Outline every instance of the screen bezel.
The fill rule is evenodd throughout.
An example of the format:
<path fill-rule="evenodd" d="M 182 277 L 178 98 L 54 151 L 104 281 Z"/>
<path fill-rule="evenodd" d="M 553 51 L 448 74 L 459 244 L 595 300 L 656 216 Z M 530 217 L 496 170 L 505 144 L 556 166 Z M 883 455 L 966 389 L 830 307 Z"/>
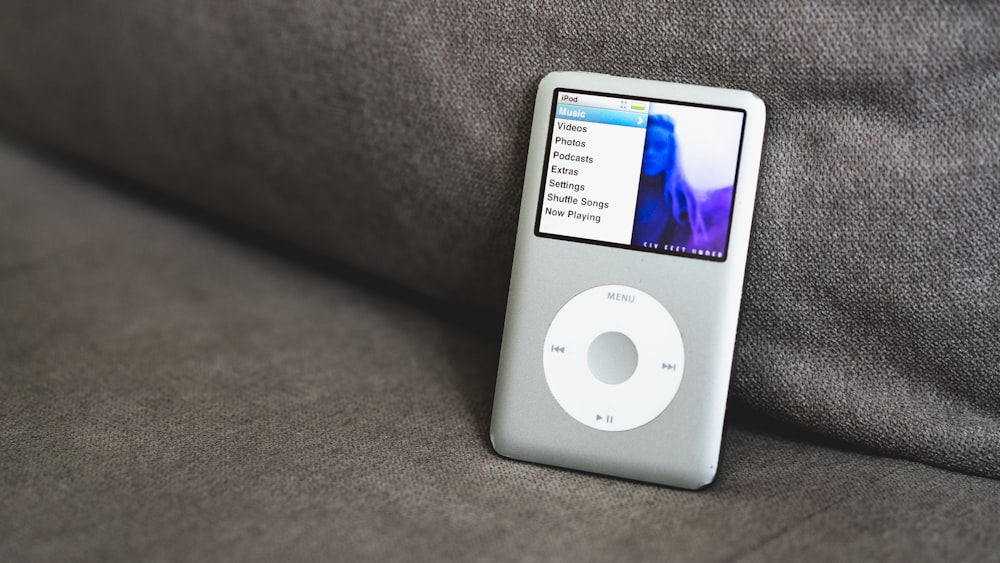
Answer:
<path fill-rule="evenodd" d="M 736 195 L 739 188 L 739 174 L 747 123 L 747 110 L 742 108 L 619 93 L 562 87 L 557 87 L 552 90 L 545 146 L 545 153 L 542 165 L 538 199 L 535 216 L 534 235 L 538 237 L 603 246 L 663 255 L 668 255 L 714 262 L 725 262 L 729 254 L 729 246 L 732 234 L 732 226 L 735 210 Z M 540 232 L 540 226 L 546 192 L 545 181 L 552 149 L 553 133 L 559 94 L 563 93 L 580 94 L 643 101 L 651 104 L 656 103 L 669 104 L 737 112 L 742 115 L 739 144 L 733 181 L 732 199 L 730 203 L 723 254 L 721 257 L 694 254 L 687 252 L 637 246 L 557 234 Z"/>

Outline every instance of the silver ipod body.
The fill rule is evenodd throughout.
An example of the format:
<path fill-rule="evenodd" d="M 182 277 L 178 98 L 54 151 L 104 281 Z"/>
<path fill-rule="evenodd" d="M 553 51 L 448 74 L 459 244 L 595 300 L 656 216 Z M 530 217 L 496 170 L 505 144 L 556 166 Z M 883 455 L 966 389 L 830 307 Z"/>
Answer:
<path fill-rule="evenodd" d="M 496 452 L 511 458 L 690 489 L 707 486 L 716 475 L 764 130 L 766 108 L 759 98 L 749 92 L 573 72 L 547 74 L 538 87 L 528 155 L 491 426 L 491 438 Z"/>

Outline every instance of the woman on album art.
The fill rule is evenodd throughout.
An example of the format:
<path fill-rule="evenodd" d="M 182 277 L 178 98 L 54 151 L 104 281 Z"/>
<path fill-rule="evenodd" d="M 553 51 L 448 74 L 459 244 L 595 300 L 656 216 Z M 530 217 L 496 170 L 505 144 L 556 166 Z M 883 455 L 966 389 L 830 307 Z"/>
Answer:
<path fill-rule="evenodd" d="M 674 122 L 667 114 L 650 114 L 648 118 L 632 239 L 632 244 L 691 253 L 704 252 L 724 252 L 732 197 L 732 186 L 696 192 L 689 183 L 681 168 Z"/>

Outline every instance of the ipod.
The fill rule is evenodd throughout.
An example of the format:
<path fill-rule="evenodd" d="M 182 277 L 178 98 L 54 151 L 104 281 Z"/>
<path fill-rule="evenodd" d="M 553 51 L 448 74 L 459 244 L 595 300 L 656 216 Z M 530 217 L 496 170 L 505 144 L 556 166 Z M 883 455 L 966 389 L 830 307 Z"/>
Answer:
<path fill-rule="evenodd" d="M 702 488 L 714 479 L 717 468 L 765 123 L 765 105 L 750 92 L 575 72 L 555 72 L 542 79 L 536 97 L 491 426 L 491 438 L 496 452 L 511 458 L 690 489 Z"/>

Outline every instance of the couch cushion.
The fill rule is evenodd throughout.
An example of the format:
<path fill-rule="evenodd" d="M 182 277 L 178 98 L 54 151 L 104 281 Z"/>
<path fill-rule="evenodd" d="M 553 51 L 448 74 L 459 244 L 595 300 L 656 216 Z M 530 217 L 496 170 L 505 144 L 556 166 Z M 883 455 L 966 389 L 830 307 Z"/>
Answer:
<path fill-rule="evenodd" d="M 308 0 L 229 3 L 29 0 L 0 5 L 0 121 L 14 129 L 243 222 L 443 300 L 499 313 L 507 284 L 533 92 L 539 77 L 553 69 L 576 69 L 749 89 L 768 102 L 769 120 L 733 385 L 735 400 L 785 422 L 880 451 L 990 476 L 1000 476 L 1000 353 L 994 341 L 999 332 L 1000 178 L 1000 87 L 998 72 L 1000 6 L 990 3 L 898 6 L 786 1 L 747 4 L 633 2 L 622 8 L 608 5 L 364 3 L 353 6 Z"/>
<path fill-rule="evenodd" d="M 74 177 L 0 144 L 0 499 L 0 561 L 210 560 L 215 561 L 336 560 L 615 560 L 988 559 L 1000 550 L 995 524 L 1000 481 L 803 441 L 806 436 L 759 427 L 740 414 L 728 426 L 718 480 L 705 491 L 694 493 L 505 460 L 492 451 L 487 437 L 498 344 L 489 329 L 440 316 L 389 287 L 369 288 L 366 277 L 309 260 L 274 243 L 142 196 L 130 188 Z"/>

